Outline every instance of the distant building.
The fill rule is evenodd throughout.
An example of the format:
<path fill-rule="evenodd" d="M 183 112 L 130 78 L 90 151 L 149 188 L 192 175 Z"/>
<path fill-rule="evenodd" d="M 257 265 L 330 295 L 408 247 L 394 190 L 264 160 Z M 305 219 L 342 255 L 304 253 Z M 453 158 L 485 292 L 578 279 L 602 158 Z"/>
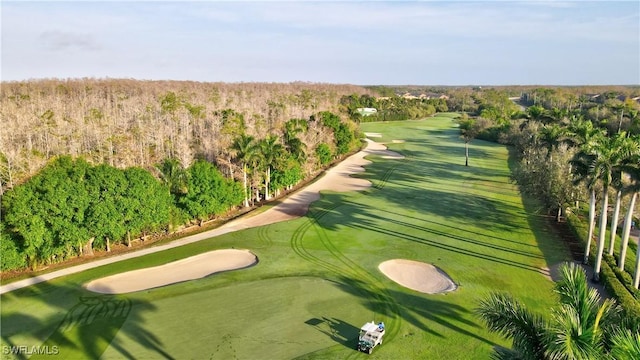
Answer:
<path fill-rule="evenodd" d="M 356 111 L 362 116 L 368 116 L 377 114 L 377 109 L 375 108 L 357 108 Z"/>

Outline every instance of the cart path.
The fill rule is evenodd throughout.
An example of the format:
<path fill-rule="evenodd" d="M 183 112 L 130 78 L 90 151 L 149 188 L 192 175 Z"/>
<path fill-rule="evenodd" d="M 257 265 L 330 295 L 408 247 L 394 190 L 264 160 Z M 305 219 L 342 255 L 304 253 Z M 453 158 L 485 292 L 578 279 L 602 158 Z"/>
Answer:
<path fill-rule="evenodd" d="M 142 249 L 111 257 L 101 259 L 21 280 L 0 286 L 0 295 L 19 289 L 60 277 L 81 272 L 90 269 L 117 262 L 135 258 L 189 244 L 235 231 L 256 227 L 302 217 L 307 213 L 310 204 L 320 198 L 320 191 L 325 190 L 342 192 L 347 191 L 361 191 L 371 186 L 370 182 L 366 180 L 352 177 L 350 175 L 365 171 L 363 166 L 372 163 L 364 158 L 370 155 L 374 155 L 392 159 L 401 159 L 405 157 L 395 152 L 388 151 L 383 144 L 366 139 L 367 147 L 361 151 L 347 158 L 335 166 L 326 171 L 325 175 L 311 184 L 288 196 L 278 204 L 264 212 L 256 215 L 248 214 L 224 224 L 217 228 L 197 234 L 184 237 L 165 244 Z"/>

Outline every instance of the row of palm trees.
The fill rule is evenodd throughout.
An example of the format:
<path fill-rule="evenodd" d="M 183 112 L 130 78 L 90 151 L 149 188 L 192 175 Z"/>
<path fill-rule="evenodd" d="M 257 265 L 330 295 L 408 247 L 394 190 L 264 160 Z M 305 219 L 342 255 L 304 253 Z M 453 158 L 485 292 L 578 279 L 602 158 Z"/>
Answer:
<path fill-rule="evenodd" d="M 231 152 L 242 169 L 244 195 L 243 206 L 248 207 L 260 199 L 260 191 L 262 187 L 257 183 L 263 181 L 264 197 L 265 201 L 271 199 L 270 186 L 271 174 L 274 168 L 282 164 L 287 157 L 295 157 L 287 146 L 281 143 L 278 135 L 269 135 L 262 139 L 258 139 L 244 133 L 237 136 L 231 145 Z M 159 176 L 168 187 L 173 194 L 186 194 L 187 173 L 178 159 L 168 158 L 158 165 Z M 299 139 L 295 138 L 299 143 L 296 150 L 303 153 L 296 156 L 303 162 L 306 157 L 304 150 L 305 146 Z M 262 177 L 256 176 L 251 182 L 250 175 L 262 173 Z M 250 193 L 255 188 L 255 196 Z"/>
<path fill-rule="evenodd" d="M 602 129 L 594 127 L 590 121 L 580 121 L 572 124 L 570 131 L 573 141 L 579 146 L 579 150 L 575 155 L 570 163 L 575 181 L 584 183 L 590 194 L 589 217 L 589 225 L 584 260 L 586 265 L 590 255 L 591 243 L 595 226 L 596 198 L 596 191 L 601 190 L 601 207 L 597 245 L 597 252 L 595 256 L 594 279 L 598 281 L 605 247 L 607 225 L 608 221 L 609 195 L 610 189 L 615 191 L 615 203 L 611 221 L 608 254 L 613 256 L 622 200 L 624 196 L 630 196 L 630 203 L 624 218 L 618 263 L 620 270 L 624 270 L 625 257 L 631 229 L 636 198 L 640 189 L 640 137 L 631 135 L 623 131 L 607 136 Z M 634 280 L 636 289 L 640 278 L 640 252 L 638 252 Z"/>
<path fill-rule="evenodd" d="M 282 159 L 285 152 L 285 147 L 279 142 L 279 138 L 273 134 L 257 141 L 253 136 L 242 134 L 235 138 L 232 145 L 232 149 L 236 159 L 240 162 L 242 169 L 243 177 L 244 199 L 243 205 L 248 208 L 253 199 L 259 199 L 259 187 L 255 187 L 256 192 L 255 197 L 250 195 L 252 184 L 249 178 L 251 170 L 263 169 L 264 173 L 264 194 L 265 200 L 271 199 L 270 188 L 270 181 L 273 168 L 277 161 Z"/>

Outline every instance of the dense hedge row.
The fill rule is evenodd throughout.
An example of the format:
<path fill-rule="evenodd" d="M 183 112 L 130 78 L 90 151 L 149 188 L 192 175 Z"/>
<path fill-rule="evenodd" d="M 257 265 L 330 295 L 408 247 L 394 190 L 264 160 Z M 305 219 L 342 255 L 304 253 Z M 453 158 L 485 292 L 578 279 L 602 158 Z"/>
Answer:
<path fill-rule="evenodd" d="M 614 297 L 628 315 L 633 317 L 640 318 L 640 302 L 638 301 L 640 292 L 633 288 L 630 277 L 627 273 L 616 275 L 619 271 L 616 266 L 613 256 L 605 255 L 602 264 L 600 276 L 600 280 L 612 297 Z M 567 214 L 567 223 L 574 236 L 579 239 L 582 246 L 584 248 L 588 232 L 583 222 L 574 214 Z M 595 254 L 597 250 L 595 242 L 592 241 L 589 261 L 593 263 L 595 259 Z"/>
<path fill-rule="evenodd" d="M 139 168 L 118 169 L 104 164 L 94 166 L 83 160 L 62 156 L 52 160 L 41 172 L 24 183 L 6 192 L 2 200 L 3 223 L 0 229 L 2 236 L 2 271 L 17 269 L 27 266 L 36 267 L 92 252 L 94 247 L 109 250 L 111 244 L 126 241 L 130 244 L 131 237 L 167 230 L 172 216 L 181 219 L 198 218 L 202 219 L 212 215 L 219 215 L 242 202 L 242 188 L 237 182 L 224 178 L 215 166 L 205 161 L 196 161 L 187 171 L 187 192 L 173 197 L 167 186 L 156 179 L 149 171 Z"/>

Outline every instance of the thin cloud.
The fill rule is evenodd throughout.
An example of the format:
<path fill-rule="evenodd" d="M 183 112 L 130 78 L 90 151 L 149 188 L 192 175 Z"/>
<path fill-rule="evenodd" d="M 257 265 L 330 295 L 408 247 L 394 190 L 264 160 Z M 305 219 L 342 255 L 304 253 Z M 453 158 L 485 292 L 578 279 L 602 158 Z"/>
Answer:
<path fill-rule="evenodd" d="M 600 1 L 484 1 L 365 1 L 280 1 L 224 2 L 220 1 L 160 2 L 7 2 L 2 8 L 2 75 L 9 79 L 44 77 L 122 76 L 141 78 L 169 78 L 217 81 L 280 81 L 295 80 L 367 83 L 521 83 L 627 83 L 638 78 L 640 12 L 636 2 L 607 3 Z"/>
<path fill-rule="evenodd" d="M 85 51 L 92 51 L 99 50 L 100 46 L 96 43 L 91 35 L 87 34 L 80 34 L 55 30 L 53 31 L 44 31 L 38 38 L 46 49 L 52 51 L 66 51 L 75 49 Z"/>

